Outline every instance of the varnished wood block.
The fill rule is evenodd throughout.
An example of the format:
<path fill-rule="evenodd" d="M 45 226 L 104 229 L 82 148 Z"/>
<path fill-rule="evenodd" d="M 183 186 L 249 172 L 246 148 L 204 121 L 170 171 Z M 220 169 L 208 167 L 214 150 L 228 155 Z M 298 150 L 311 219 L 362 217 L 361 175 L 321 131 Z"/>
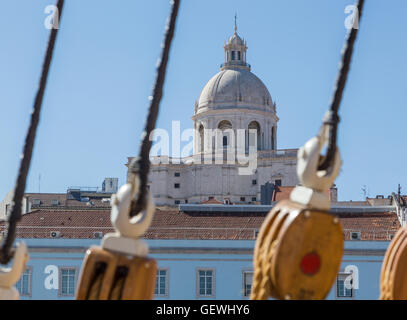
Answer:
<path fill-rule="evenodd" d="M 290 201 L 280 201 L 268 215 L 261 229 L 256 243 L 254 259 L 255 269 L 254 288 L 251 299 L 265 299 L 269 296 L 279 299 L 324 299 L 329 292 L 338 274 L 343 253 L 343 234 L 339 219 L 330 213 L 311 209 Z M 265 291 L 261 285 L 269 284 Z"/>
<path fill-rule="evenodd" d="M 404 227 L 399 230 L 387 249 L 384 259 L 381 272 L 381 282 L 380 284 L 381 294 L 380 298 L 384 300 L 407 300 L 407 229 Z"/>
<path fill-rule="evenodd" d="M 148 300 L 153 299 L 156 274 L 157 270 L 157 265 L 154 259 L 130 256 L 105 250 L 100 247 L 91 247 L 86 253 L 79 280 L 76 295 L 76 300 Z"/>
<path fill-rule="evenodd" d="M 343 253 L 343 234 L 339 219 L 329 213 L 310 209 L 288 201 L 280 205 L 290 212 L 279 233 L 274 254 L 271 261 L 272 267 L 272 280 L 275 284 L 280 298 L 291 299 L 324 299 L 329 292 L 338 274 Z"/>

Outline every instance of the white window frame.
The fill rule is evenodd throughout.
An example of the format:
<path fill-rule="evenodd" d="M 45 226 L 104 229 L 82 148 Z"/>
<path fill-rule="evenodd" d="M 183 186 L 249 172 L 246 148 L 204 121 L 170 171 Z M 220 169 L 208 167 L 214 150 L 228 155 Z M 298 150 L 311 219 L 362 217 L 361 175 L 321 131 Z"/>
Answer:
<path fill-rule="evenodd" d="M 250 292 L 247 296 L 246 294 L 246 275 L 248 274 L 252 274 L 252 280 L 254 276 L 254 271 L 252 270 L 247 269 L 242 271 L 242 294 L 243 298 L 250 298 L 251 288 L 252 290 L 253 280 L 252 282 Z"/>
<path fill-rule="evenodd" d="M 154 296 L 157 297 L 169 297 L 169 268 L 158 268 L 157 270 L 156 279 L 156 283 L 154 290 Z M 158 283 L 159 286 L 159 282 L 157 283 L 157 280 L 159 276 L 158 275 L 159 271 L 166 271 L 165 280 L 165 293 L 163 294 L 159 293 L 155 293 L 155 290 L 156 286 Z"/>
<path fill-rule="evenodd" d="M 78 273 L 78 269 L 77 267 L 67 266 L 60 266 L 59 269 L 58 276 L 59 274 L 59 279 L 58 296 L 63 297 L 74 297 L 76 292 L 77 281 Z M 73 270 L 75 271 L 74 280 L 74 287 L 73 294 L 69 294 L 65 293 L 62 292 L 62 271 L 64 270 Z"/>
<path fill-rule="evenodd" d="M 33 267 L 31 266 L 27 266 L 21 275 L 19 280 L 18 281 L 14 286 L 18 291 L 20 296 L 25 297 L 31 297 L 32 295 L 32 277 Z M 23 277 L 25 272 L 26 272 L 29 271 L 28 276 L 28 294 L 24 294 L 19 290 L 17 288 L 17 283 L 21 281 L 22 281 L 22 277 Z"/>
<path fill-rule="evenodd" d="M 214 268 L 209 268 L 201 267 L 196 269 L 196 297 L 199 298 L 215 298 L 216 296 L 216 269 Z M 210 295 L 206 294 L 204 295 L 200 294 L 200 279 L 199 272 L 202 271 L 212 271 L 212 286 L 211 284 L 212 291 Z M 205 290 L 206 292 L 206 287 Z"/>
<path fill-rule="evenodd" d="M 335 285 L 335 295 L 337 299 L 353 299 L 355 296 L 355 292 L 353 288 L 349 289 L 351 290 L 351 295 L 349 296 L 339 295 L 339 291 L 338 293 L 339 288 L 338 285 L 340 280 L 341 278 L 344 279 L 340 281 L 343 281 L 344 282 L 347 276 L 353 275 L 351 273 L 339 272 L 336 278 Z M 345 294 L 347 289 L 344 287 L 343 289 Z"/>

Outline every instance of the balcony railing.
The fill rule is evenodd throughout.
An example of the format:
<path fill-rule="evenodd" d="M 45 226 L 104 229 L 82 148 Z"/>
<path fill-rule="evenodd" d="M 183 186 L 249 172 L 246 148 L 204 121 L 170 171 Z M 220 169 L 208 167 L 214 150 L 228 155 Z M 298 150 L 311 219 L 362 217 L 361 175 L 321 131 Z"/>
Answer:
<path fill-rule="evenodd" d="M 150 227 L 143 237 L 147 239 L 170 239 L 193 240 L 255 240 L 259 230 L 258 228 L 238 228 L 216 227 L 212 228 L 198 227 Z M 60 239 L 95 239 L 95 232 L 104 234 L 115 231 L 112 227 L 85 227 L 39 226 L 17 226 L 17 238 L 36 238 L 38 239 L 49 238 L 52 242 L 50 233 L 58 230 Z M 379 229 L 374 231 L 366 230 L 343 229 L 344 239 L 347 241 L 352 241 L 351 234 L 355 232 L 360 233 L 360 240 L 352 240 L 354 241 L 390 241 L 397 231 L 390 229 Z M 0 231 L 5 232 L 4 226 L 0 226 Z"/>
<path fill-rule="evenodd" d="M 220 64 L 220 68 L 222 68 L 226 66 L 226 67 L 229 66 L 241 66 L 251 68 L 251 65 L 247 63 L 240 61 L 233 61 L 229 62 Z"/>

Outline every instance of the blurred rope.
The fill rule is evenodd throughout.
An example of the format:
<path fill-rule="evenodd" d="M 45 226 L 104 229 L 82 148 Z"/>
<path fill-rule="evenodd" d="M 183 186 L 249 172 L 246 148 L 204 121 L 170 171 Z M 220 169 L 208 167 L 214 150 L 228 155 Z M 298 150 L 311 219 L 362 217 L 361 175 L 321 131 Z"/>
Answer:
<path fill-rule="evenodd" d="M 21 220 L 22 202 L 26 186 L 26 182 L 32 156 L 35 139 L 40 116 L 43 98 L 46 87 L 48 75 L 58 32 L 58 25 L 57 28 L 52 28 L 50 34 L 42 68 L 41 76 L 35 99 L 30 123 L 26 137 L 15 187 L 11 211 L 7 225 L 7 234 L 2 243 L 0 251 L 0 264 L 8 264 L 14 254 L 12 247 L 15 239 L 17 222 Z M 58 0 L 56 7 L 58 10 L 55 14 L 59 15 L 58 23 L 62 14 L 64 0 Z"/>
<path fill-rule="evenodd" d="M 133 201 L 130 216 L 132 217 L 138 214 L 144 210 L 146 203 L 147 180 L 150 167 L 150 163 L 149 156 L 152 144 L 150 137 L 151 132 L 154 130 L 158 114 L 160 102 L 162 97 L 165 78 L 170 49 L 174 34 L 176 22 L 180 4 L 180 0 L 173 0 L 171 9 L 170 17 L 165 29 L 164 43 L 162 46 L 162 52 L 157 67 L 157 72 L 152 96 L 149 97 L 150 103 L 147 120 L 143 134 L 143 138 L 138 158 L 137 158 L 130 164 L 129 169 L 130 171 L 139 175 L 140 181 L 140 185 L 137 200 Z"/>
<path fill-rule="evenodd" d="M 338 111 L 340 106 L 350 67 L 354 45 L 358 32 L 359 23 L 361 18 L 365 0 L 359 0 L 356 5 L 357 12 L 353 12 L 354 16 L 354 19 L 358 19 L 356 28 L 353 26 L 348 33 L 346 41 L 342 50 L 342 55 L 339 70 L 334 89 L 334 93 L 329 110 L 327 112 L 324 117 L 323 124 L 329 126 L 328 137 L 328 145 L 326 155 L 320 159 L 321 161 L 318 167 L 319 170 L 326 170 L 333 165 L 334 158 L 336 150 L 337 136 L 338 124 L 340 119 L 338 115 Z"/>

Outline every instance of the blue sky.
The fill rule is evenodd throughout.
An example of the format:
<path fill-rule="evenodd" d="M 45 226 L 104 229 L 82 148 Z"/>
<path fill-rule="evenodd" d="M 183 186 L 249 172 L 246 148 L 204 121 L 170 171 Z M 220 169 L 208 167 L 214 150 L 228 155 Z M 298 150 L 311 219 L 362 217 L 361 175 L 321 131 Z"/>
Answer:
<path fill-rule="evenodd" d="M 119 177 L 121 183 L 125 182 L 127 157 L 138 154 L 140 139 L 152 86 L 165 23 L 170 8 L 168 0 L 136 1 L 67 0 L 43 106 L 43 111 L 26 191 L 38 192 L 41 174 L 41 192 L 65 192 L 68 186 L 100 186 L 105 176 Z M 233 32 L 234 14 L 238 14 L 238 33 L 249 42 L 247 58 L 253 72 L 263 80 L 277 104 L 277 113 L 279 117 L 278 148 L 297 148 L 318 132 L 322 117 L 329 104 L 341 50 L 346 31 L 344 24 L 346 6 L 352 4 L 353 0 L 258 0 L 254 1 L 240 0 L 183 0 L 172 50 L 158 124 L 159 128 L 170 129 L 172 120 L 180 120 L 182 129 L 191 127 L 194 102 L 205 84 L 219 69 L 219 64 L 223 62 L 223 43 Z M 407 72 L 407 18 L 407 2 L 403 0 L 367 1 L 348 82 L 340 112 L 339 143 L 343 161 L 342 170 L 336 182 L 341 200 L 362 199 L 362 186 L 367 185 L 370 197 L 380 194 L 387 195 L 396 190 L 399 182 L 407 194 L 407 172 L 404 160 L 407 156 L 405 125 L 407 100 L 406 76 Z M 0 54 L 0 199 L 10 190 L 15 182 L 21 152 L 48 36 L 48 30 L 44 27 L 45 7 L 54 2 L 50 0 L 1 0 L 0 5 L 0 38 L 2 43 Z"/>

